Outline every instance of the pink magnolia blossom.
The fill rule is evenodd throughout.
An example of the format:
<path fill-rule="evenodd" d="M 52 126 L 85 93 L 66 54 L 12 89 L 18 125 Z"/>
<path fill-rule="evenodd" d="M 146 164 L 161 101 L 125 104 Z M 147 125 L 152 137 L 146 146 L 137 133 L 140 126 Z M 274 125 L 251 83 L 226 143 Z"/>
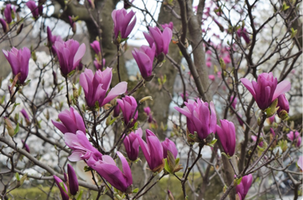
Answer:
<path fill-rule="evenodd" d="M 161 24 L 161 27 L 164 29 L 167 27 L 171 29 L 173 32 L 173 22 L 169 22 L 168 24 Z"/>
<path fill-rule="evenodd" d="M 92 49 L 93 49 L 96 54 L 98 54 L 102 51 L 100 51 L 100 46 L 99 41 L 96 40 L 90 44 Z"/>
<path fill-rule="evenodd" d="M 3 12 L 4 15 L 7 23 L 9 24 L 11 23 L 13 19 L 12 18 L 12 12 L 14 13 L 16 12 L 16 8 L 14 7 L 12 8 L 11 4 L 6 4 L 5 8 Z"/>
<path fill-rule="evenodd" d="M 239 28 L 236 33 L 238 36 L 238 37 L 242 37 L 245 41 L 247 45 L 248 44 L 250 43 L 250 39 L 247 31 L 246 28 Z"/>
<path fill-rule="evenodd" d="M 167 158 L 167 151 L 170 151 L 176 159 L 178 152 L 178 151 L 174 142 L 167 138 L 162 142 L 161 143 L 161 144 L 163 148 L 163 158 Z"/>
<path fill-rule="evenodd" d="M 215 76 L 213 75 L 208 75 L 208 78 L 212 81 L 216 80 L 215 79 Z"/>
<path fill-rule="evenodd" d="M 130 127 L 132 127 L 135 123 L 137 121 L 138 115 L 137 107 L 137 103 L 135 98 L 131 96 L 125 96 L 121 101 L 121 99 L 117 99 L 117 103 L 118 103 L 120 108 L 122 111 L 123 115 L 124 123 Z"/>
<path fill-rule="evenodd" d="M 132 52 L 132 54 L 139 68 L 140 72 L 142 76 L 145 80 L 149 80 L 152 75 L 153 63 L 154 58 L 155 56 L 155 52 L 156 48 L 154 44 L 152 44 L 152 47 L 149 47 L 144 45 L 139 48 L 141 49 L 137 49 L 135 48 Z"/>
<path fill-rule="evenodd" d="M 64 77 L 67 77 L 67 75 L 78 67 L 81 60 L 85 53 L 86 49 L 86 47 L 84 43 L 80 45 L 79 44 L 78 42 L 72 39 L 69 40 L 65 42 L 55 41 L 53 47 L 57 55 L 59 61 L 61 73 Z"/>
<path fill-rule="evenodd" d="M 71 106 L 69 110 L 67 109 L 61 112 L 58 117 L 61 121 L 62 122 L 57 122 L 53 120 L 52 121 L 53 125 L 60 130 L 63 134 L 68 133 L 66 132 L 77 134 L 75 133 L 79 130 L 83 132 L 84 133 L 86 133 L 86 130 L 84 122 L 81 116 L 78 112 L 77 110 L 76 110 L 72 107 Z"/>
<path fill-rule="evenodd" d="M 24 108 L 20 111 L 26 121 L 26 123 L 30 123 L 30 119 L 28 114 Z"/>
<path fill-rule="evenodd" d="M 269 107 L 274 100 L 279 96 L 290 90 L 291 86 L 290 82 L 286 80 L 283 81 L 278 84 L 277 80 L 278 79 L 273 77 L 272 73 L 268 73 L 263 73 L 258 76 L 257 82 L 253 81 L 251 83 L 248 79 L 244 78 L 241 79 L 242 84 L 247 88 L 254 98 L 258 105 L 261 110 L 264 110 Z"/>
<path fill-rule="evenodd" d="M 154 172 L 161 172 L 164 166 L 163 159 L 163 148 L 159 140 L 155 134 L 151 131 L 147 129 L 146 132 L 146 139 L 147 143 L 144 142 L 143 139 L 138 136 L 137 137 L 138 140 L 143 153 L 148 164 L 150 169 Z"/>
<path fill-rule="evenodd" d="M 289 134 L 287 134 L 288 139 L 293 142 L 294 142 L 296 147 L 299 147 L 301 144 L 301 140 L 300 133 L 297 131 L 294 132 L 292 131 L 291 130 Z"/>
<path fill-rule="evenodd" d="M 156 121 L 153 119 L 151 111 L 149 107 L 145 107 L 144 110 L 144 111 L 148 117 L 147 121 L 149 122 L 147 123 L 151 123 Z"/>
<path fill-rule="evenodd" d="M 139 142 L 137 138 L 137 134 L 138 136 L 138 137 L 142 138 L 142 129 L 140 128 L 134 132 L 132 132 L 126 136 L 125 137 L 124 141 L 123 141 L 125 148 L 127 154 L 129 159 L 133 161 L 137 160 L 139 151 Z"/>
<path fill-rule="evenodd" d="M 118 151 L 117 154 L 121 161 L 122 165 L 123 172 L 118 168 L 115 162 L 111 157 L 107 155 L 102 155 L 102 159 L 96 160 L 92 157 L 88 159 L 87 164 L 90 167 L 95 170 L 107 181 L 114 187 L 119 190 L 123 192 L 131 193 L 131 186 L 133 182 L 132 177 L 131 171 L 128 163 L 124 156 Z"/>
<path fill-rule="evenodd" d="M 30 50 L 26 47 L 23 47 L 25 48 L 19 50 L 14 47 L 10 50 L 12 51 L 8 51 L 2 50 L 4 55 L 10 64 L 11 66 L 13 75 L 16 76 L 17 74 L 21 74 L 20 75 L 18 80 L 22 85 L 25 81 L 28 75 L 29 64 L 29 60 L 31 56 L 31 54 Z"/>
<path fill-rule="evenodd" d="M 285 94 L 283 94 L 279 96 L 278 99 L 278 105 L 277 105 L 279 108 L 277 112 L 280 118 L 281 118 L 284 112 L 288 113 L 289 111 L 289 103 L 286 97 L 285 98 Z"/>
<path fill-rule="evenodd" d="M 241 181 L 239 185 L 236 186 L 236 191 L 239 195 L 242 200 L 244 200 L 246 195 L 247 195 L 249 189 L 250 189 L 252 182 L 253 177 L 252 174 L 250 174 L 246 176 L 243 176 Z"/>
<path fill-rule="evenodd" d="M 86 102 L 88 106 L 92 108 L 94 107 L 96 102 L 98 102 L 100 107 L 104 105 L 109 102 L 116 97 L 126 92 L 127 88 L 127 82 L 121 82 L 119 83 L 107 93 L 109 89 L 112 79 L 112 70 L 111 68 L 107 68 L 103 71 L 99 70 L 97 70 L 95 74 L 89 69 L 85 69 L 85 70 L 80 76 L 80 84 L 84 90 Z"/>
<path fill-rule="evenodd" d="M 54 175 L 53 175 L 55 182 L 59 189 L 61 194 L 62 200 L 69 200 L 69 197 L 67 193 L 65 192 L 68 192 L 68 189 L 65 183 L 58 177 Z M 60 183 L 62 183 L 65 189 L 65 190 L 63 189 Z"/>
<path fill-rule="evenodd" d="M 26 5 L 31 11 L 34 18 L 37 19 L 38 19 L 39 15 L 42 15 L 43 7 L 42 5 L 38 6 L 36 5 L 35 1 L 31 0 L 27 2 Z"/>
<path fill-rule="evenodd" d="M 208 135 L 215 132 L 216 130 L 216 120 L 217 122 L 216 114 L 213 102 L 207 103 L 208 102 L 204 102 L 200 99 L 195 100 L 197 101 L 192 100 L 188 100 L 188 102 L 183 102 L 186 106 L 183 108 L 176 107 L 174 108 L 182 114 L 186 116 L 187 120 L 187 127 L 190 133 L 193 134 L 197 133 L 198 137 L 200 140 L 204 140 Z"/>
<path fill-rule="evenodd" d="M 156 46 L 156 51 L 155 56 L 159 56 L 163 52 L 165 56 L 168 52 L 169 48 L 169 46 L 172 36 L 172 30 L 168 27 L 164 28 L 163 32 L 157 27 L 149 27 L 149 33 L 143 33 L 151 48 L 152 47 L 154 42 Z"/>
<path fill-rule="evenodd" d="M 67 166 L 68 176 L 69 190 L 72 195 L 76 195 L 79 189 L 79 186 L 77 177 L 75 171 L 71 165 L 69 163 Z"/>
<path fill-rule="evenodd" d="M 127 11 L 123 8 L 119 10 L 114 10 L 112 13 L 112 18 L 114 22 L 114 38 L 117 39 L 120 33 L 120 37 L 123 39 L 126 39 L 134 27 L 136 23 L 136 18 L 135 16 L 134 20 L 132 20 L 134 16 L 136 14 L 132 11 L 131 10 L 128 14 Z M 132 21 L 130 24 L 131 19 Z"/>
<path fill-rule="evenodd" d="M 224 119 L 225 120 L 221 120 L 220 119 L 221 127 L 217 125 L 216 132 L 219 138 L 223 148 L 224 152 L 229 156 L 233 156 L 235 152 L 236 142 L 236 134 L 235 127 L 233 123 L 229 121 Z"/>
<path fill-rule="evenodd" d="M 257 136 L 253 135 L 252 134 L 251 139 L 255 142 L 257 142 Z M 260 141 L 258 145 L 261 147 L 263 147 L 263 141 L 261 141 L 261 143 Z"/>
<path fill-rule="evenodd" d="M 75 162 L 81 160 L 87 160 L 92 157 L 93 159 L 97 160 L 102 159 L 102 155 L 103 156 L 97 149 L 93 147 L 89 141 L 86 136 L 83 132 L 79 130 L 79 131 L 76 132 L 76 134 L 72 133 L 65 133 L 64 135 L 64 139 L 67 146 L 71 149 L 72 149 L 72 154 L 68 157 L 70 161 Z"/>
<path fill-rule="evenodd" d="M 6 21 L 4 19 L 0 18 L 0 22 L 2 26 L 4 34 L 5 33 L 7 33 L 9 29 L 8 25 Z"/>

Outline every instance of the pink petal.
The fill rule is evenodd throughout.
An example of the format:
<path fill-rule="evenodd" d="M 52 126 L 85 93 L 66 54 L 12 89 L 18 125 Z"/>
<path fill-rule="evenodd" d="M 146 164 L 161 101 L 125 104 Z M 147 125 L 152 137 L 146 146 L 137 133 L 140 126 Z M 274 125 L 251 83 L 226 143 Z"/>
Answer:
<path fill-rule="evenodd" d="M 104 99 L 102 104 L 101 106 L 105 105 L 107 103 L 119 95 L 120 95 L 126 92 L 127 90 L 127 82 L 121 82 L 119 83 L 113 88 L 111 90 L 108 94 L 106 98 Z"/>
<path fill-rule="evenodd" d="M 273 96 L 272 101 L 276 99 L 276 98 L 282 94 L 283 94 L 289 91 L 291 87 L 291 83 L 287 80 L 283 80 L 285 81 L 280 82 L 277 86 Z"/>

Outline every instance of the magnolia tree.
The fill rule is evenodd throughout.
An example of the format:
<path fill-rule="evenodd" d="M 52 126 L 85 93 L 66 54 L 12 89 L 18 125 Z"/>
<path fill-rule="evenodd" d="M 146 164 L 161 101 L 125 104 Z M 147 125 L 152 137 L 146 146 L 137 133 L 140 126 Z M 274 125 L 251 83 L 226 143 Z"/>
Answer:
<path fill-rule="evenodd" d="M 12 75 L 2 81 L 0 111 L 2 132 L 0 136 L 1 168 L 1 199 L 8 199 L 20 195 L 21 188 L 30 188 L 42 184 L 45 198 L 58 198 L 58 190 L 62 199 L 149 199 L 153 198 L 164 199 L 282 199 L 287 194 L 296 199 L 301 195 L 303 161 L 300 155 L 301 139 L 301 111 L 300 107 L 301 85 L 302 32 L 299 9 L 301 1 L 189 1 L 123 1 L 116 7 L 117 1 L 88 0 L 84 1 L 25 1 L 10 1 L 2 4 L 1 33 L 0 41 L 7 46 L 2 51 L 12 70 Z M 127 50 L 129 37 L 140 37 L 144 36 L 146 44 L 134 49 L 131 53 L 141 74 L 129 81 L 123 56 Z M 53 30 L 61 20 L 69 23 L 70 29 L 65 37 L 55 34 Z M 90 46 L 73 39 L 77 32 L 77 27 L 89 33 Z M 36 34 L 38 39 L 27 47 L 24 42 L 30 34 Z M 81 60 L 90 47 L 93 59 L 87 64 Z M 38 52 L 37 48 L 47 46 L 46 52 Z M 179 90 L 173 87 L 176 77 L 179 84 Z M 170 102 L 174 102 L 173 111 L 169 111 Z"/>

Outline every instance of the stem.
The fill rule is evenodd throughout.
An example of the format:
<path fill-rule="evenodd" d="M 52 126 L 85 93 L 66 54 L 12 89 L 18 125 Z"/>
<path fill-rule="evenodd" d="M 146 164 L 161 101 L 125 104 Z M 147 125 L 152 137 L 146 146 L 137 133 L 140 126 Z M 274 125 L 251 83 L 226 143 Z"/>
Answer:
<path fill-rule="evenodd" d="M 66 95 L 69 107 L 71 106 L 70 103 L 69 97 L 68 84 L 68 80 L 66 76 L 65 78 L 66 86 L 67 94 Z"/>
<path fill-rule="evenodd" d="M 202 156 L 201 153 L 202 149 L 204 145 L 204 143 L 200 143 L 199 146 L 199 152 L 197 157 L 190 167 L 188 169 L 184 177 L 182 182 L 182 186 L 183 194 L 184 198 L 186 198 L 186 194 L 185 185 L 186 182 L 190 172 L 194 166 L 201 157 Z"/>
<path fill-rule="evenodd" d="M 0 118 L 2 116 L 8 107 L 10 104 L 11 106 L 12 100 L 19 89 L 19 86 L 17 86 L 15 91 L 6 105 L 4 109 L 0 115 Z"/>
<path fill-rule="evenodd" d="M 138 192 L 133 198 L 133 200 L 135 200 L 135 199 L 147 186 L 152 180 L 155 176 L 153 174 L 150 179 L 148 181 Z"/>
<path fill-rule="evenodd" d="M 224 200 L 233 188 L 234 187 L 234 183 L 232 182 L 229 187 L 228 187 L 226 191 L 220 199 L 220 200 Z"/>
<path fill-rule="evenodd" d="M 117 67 L 118 79 L 120 83 L 121 81 L 120 73 L 119 64 L 119 45 L 121 44 L 117 44 Z"/>
<path fill-rule="evenodd" d="M 263 125 L 266 119 L 266 115 L 264 112 L 262 116 L 262 121 L 261 121 L 259 129 L 258 134 L 256 141 L 256 143 L 254 147 L 252 152 L 251 153 L 249 158 L 247 162 L 247 164 L 245 168 L 242 173 L 242 175 L 245 174 L 245 173 L 249 166 L 249 164 L 252 158 L 254 153 L 257 148 L 258 144 L 259 146 L 259 141 L 258 143 L 261 133 L 261 131 L 263 127 Z"/>
<path fill-rule="evenodd" d="M 155 185 L 167 174 L 164 174 L 156 181 L 147 189 L 139 196 L 137 197 L 139 198 L 144 195 Z"/>

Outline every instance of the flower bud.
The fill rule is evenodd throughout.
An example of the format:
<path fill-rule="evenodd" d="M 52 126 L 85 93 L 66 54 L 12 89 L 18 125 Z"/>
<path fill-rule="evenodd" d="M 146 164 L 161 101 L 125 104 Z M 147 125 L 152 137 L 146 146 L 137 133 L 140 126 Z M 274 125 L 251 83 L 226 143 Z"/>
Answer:
<path fill-rule="evenodd" d="M 8 133 L 12 138 L 15 134 L 15 132 L 12 124 L 10 120 L 8 119 L 10 118 L 5 117 L 5 121 L 6 127 L 8 131 Z"/>
<path fill-rule="evenodd" d="M 66 165 L 69 167 L 67 167 L 68 171 L 68 180 L 70 192 L 72 195 L 76 195 L 76 193 L 77 193 L 79 189 L 78 180 L 75 172 L 73 168 L 70 164 Z"/>

